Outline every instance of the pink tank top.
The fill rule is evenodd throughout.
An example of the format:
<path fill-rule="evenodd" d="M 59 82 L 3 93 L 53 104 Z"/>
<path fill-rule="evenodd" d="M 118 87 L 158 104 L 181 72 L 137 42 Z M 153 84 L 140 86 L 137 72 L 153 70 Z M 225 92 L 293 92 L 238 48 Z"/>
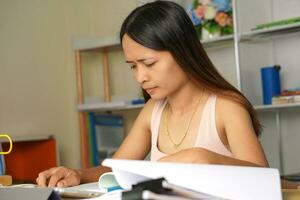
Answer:
<path fill-rule="evenodd" d="M 216 99 L 217 99 L 216 95 L 210 95 L 207 101 L 204 106 L 201 121 L 199 125 L 198 133 L 195 145 L 194 147 L 201 147 L 209 150 L 226 156 L 233 157 L 233 155 L 225 146 L 220 139 L 216 128 L 215 115 Z M 158 134 L 162 113 L 167 102 L 166 100 L 162 100 L 155 103 L 151 118 L 151 134 L 152 132 L 151 139 L 151 161 L 156 161 L 161 158 L 168 155 L 159 150 L 157 146 Z"/>

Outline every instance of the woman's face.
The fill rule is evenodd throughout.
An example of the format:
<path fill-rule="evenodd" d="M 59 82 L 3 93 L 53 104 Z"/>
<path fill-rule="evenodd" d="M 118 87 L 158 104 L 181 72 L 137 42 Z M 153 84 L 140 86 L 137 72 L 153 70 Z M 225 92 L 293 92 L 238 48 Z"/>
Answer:
<path fill-rule="evenodd" d="M 175 61 L 171 54 L 167 51 L 157 51 L 143 46 L 139 44 L 133 40 L 125 33 L 122 40 L 122 45 L 127 63 L 128 63 L 133 71 L 135 77 L 137 81 L 146 92 L 154 99 L 158 100 L 174 94 L 180 90 L 188 81 L 188 77 L 186 75 Z"/>

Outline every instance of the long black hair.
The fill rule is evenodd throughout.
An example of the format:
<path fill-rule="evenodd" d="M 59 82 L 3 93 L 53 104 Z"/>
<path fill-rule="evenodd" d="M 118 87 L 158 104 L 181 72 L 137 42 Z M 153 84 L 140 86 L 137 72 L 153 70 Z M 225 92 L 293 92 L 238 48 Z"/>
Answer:
<path fill-rule="evenodd" d="M 244 95 L 221 76 L 209 58 L 198 38 L 196 31 L 188 15 L 180 5 L 169 1 L 156 1 L 151 3 L 146 4 L 135 9 L 128 15 L 122 25 L 120 33 L 120 39 L 122 44 L 122 39 L 125 34 L 138 43 L 146 47 L 154 50 L 170 52 L 174 59 L 191 80 L 196 83 L 199 87 L 204 88 L 212 92 L 229 98 L 239 103 L 248 110 L 251 118 L 254 129 L 257 135 L 261 132 L 261 127 L 255 111 L 250 102 L 246 99 Z M 150 97 L 144 90 L 143 92 L 146 102 Z"/>

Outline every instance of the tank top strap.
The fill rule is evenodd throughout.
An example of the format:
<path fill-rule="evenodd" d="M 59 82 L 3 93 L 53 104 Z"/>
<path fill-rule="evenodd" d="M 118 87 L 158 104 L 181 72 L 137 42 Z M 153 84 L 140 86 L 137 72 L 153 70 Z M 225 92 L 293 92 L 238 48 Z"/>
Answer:
<path fill-rule="evenodd" d="M 156 102 L 153 109 L 151 119 L 151 161 L 155 161 L 162 157 L 166 156 L 167 155 L 161 152 L 160 152 L 157 146 L 158 136 L 160 123 L 162 115 L 162 113 L 167 102 L 166 98 L 165 100 L 161 100 Z"/>
<path fill-rule="evenodd" d="M 202 113 L 201 120 L 198 132 L 197 140 L 197 145 L 223 155 L 233 157 L 233 155 L 227 148 L 220 139 L 216 125 L 216 105 L 217 95 L 213 94 L 211 95 L 210 95 L 206 103 Z"/>

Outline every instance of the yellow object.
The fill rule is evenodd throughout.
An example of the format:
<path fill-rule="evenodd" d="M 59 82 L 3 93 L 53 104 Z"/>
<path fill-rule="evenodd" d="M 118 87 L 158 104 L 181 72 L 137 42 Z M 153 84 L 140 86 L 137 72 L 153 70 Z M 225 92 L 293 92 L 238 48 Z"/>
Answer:
<path fill-rule="evenodd" d="M 0 155 L 4 154 L 2 155 L 9 154 L 12 150 L 13 144 L 11 138 L 6 134 L 0 134 L 0 138 L 3 137 L 7 138 L 9 142 L 10 146 L 9 150 L 5 152 L 0 151 Z"/>
<path fill-rule="evenodd" d="M 0 178 L 0 184 L 4 186 L 8 186 L 12 184 L 12 176 L 8 175 L 1 175 Z"/>
<path fill-rule="evenodd" d="M 282 189 L 283 200 L 300 200 L 300 189 Z"/>

